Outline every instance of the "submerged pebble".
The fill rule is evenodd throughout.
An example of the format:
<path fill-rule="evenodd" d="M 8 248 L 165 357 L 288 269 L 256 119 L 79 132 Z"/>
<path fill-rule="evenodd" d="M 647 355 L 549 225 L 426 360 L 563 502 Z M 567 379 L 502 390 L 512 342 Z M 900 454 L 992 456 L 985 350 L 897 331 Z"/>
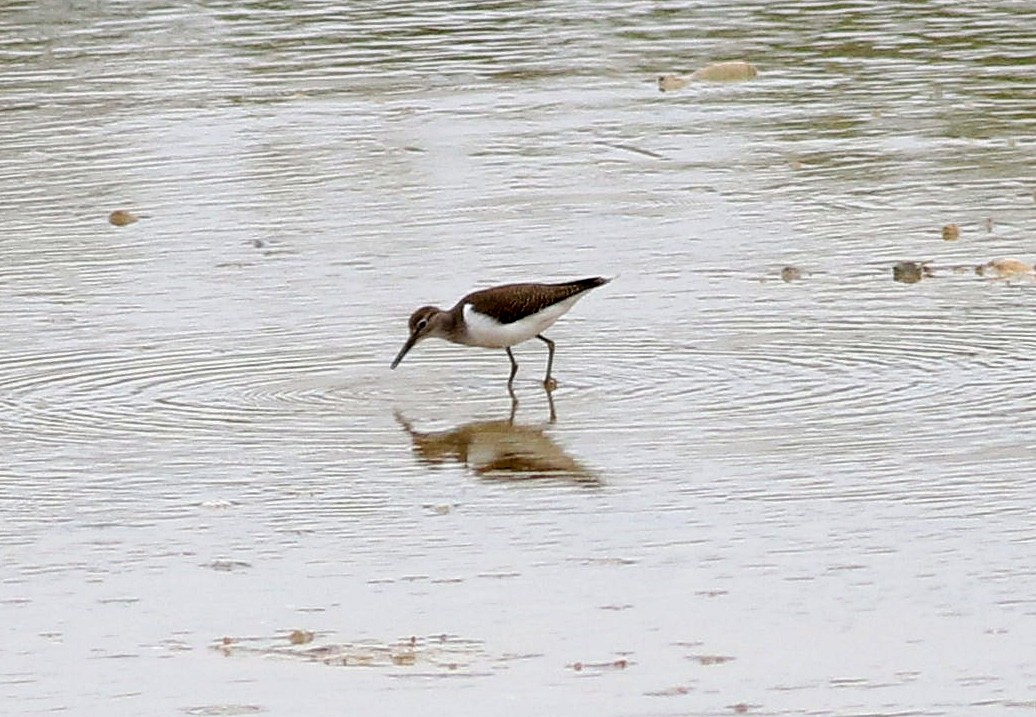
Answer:
<path fill-rule="evenodd" d="M 315 635 L 312 631 L 295 629 L 291 631 L 288 637 L 290 644 L 297 645 L 307 644 L 313 641 Z"/>
<path fill-rule="evenodd" d="M 1012 258 L 1004 258 L 1002 259 L 996 259 L 975 267 L 975 273 L 981 276 L 991 276 L 995 278 L 1006 278 L 1022 276 L 1034 276 L 1034 266 Z"/>
<path fill-rule="evenodd" d="M 942 239 L 945 241 L 954 241 L 959 239 L 960 235 L 960 230 L 958 225 L 952 223 L 945 225 L 942 229 Z"/>
<path fill-rule="evenodd" d="M 659 90 L 663 92 L 677 90 L 682 88 L 688 84 L 688 80 L 672 74 L 659 76 L 658 81 Z"/>
<path fill-rule="evenodd" d="M 911 284 L 919 282 L 922 278 L 929 277 L 933 275 L 932 269 L 922 262 L 905 261 L 894 264 L 893 271 L 893 279 L 898 282 Z"/>
<path fill-rule="evenodd" d="M 659 75 L 658 82 L 659 90 L 664 92 L 681 89 L 691 81 L 720 82 L 733 82 L 750 80 L 756 77 L 758 72 L 755 66 L 748 62 L 742 61 L 730 61 L 708 64 L 696 70 L 686 77 L 682 77 L 674 74 Z"/>
<path fill-rule="evenodd" d="M 115 226 L 125 226 L 134 223 L 138 221 L 138 217 L 126 210 L 115 210 L 110 213 L 108 217 L 109 223 Z"/>
<path fill-rule="evenodd" d="M 731 61 L 710 64 L 700 68 L 691 74 L 692 80 L 721 82 L 728 81 L 743 81 L 755 78 L 758 73 L 754 65 L 744 61 Z"/>
<path fill-rule="evenodd" d="M 799 268 L 792 266 L 786 266 L 781 269 L 780 275 L 782 280 L 789 283 L 803 278 L 803 272 Z"/>

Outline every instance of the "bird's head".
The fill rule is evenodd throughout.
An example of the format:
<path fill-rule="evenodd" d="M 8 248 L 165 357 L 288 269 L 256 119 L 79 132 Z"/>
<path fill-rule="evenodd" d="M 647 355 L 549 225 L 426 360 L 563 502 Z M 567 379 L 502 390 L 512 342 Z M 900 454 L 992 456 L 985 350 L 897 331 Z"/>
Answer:
<path fill-rule="evenodd" d="M 431 306 L 426 306 L 414 311 L 409 320 L 409 329 L 410 335 L 402 348 L 392 363 L 390 368 L 394 369 L 414 346 L 422 340 L 431 336 L 441 336 L 443 311 L 437 307 Z"/>

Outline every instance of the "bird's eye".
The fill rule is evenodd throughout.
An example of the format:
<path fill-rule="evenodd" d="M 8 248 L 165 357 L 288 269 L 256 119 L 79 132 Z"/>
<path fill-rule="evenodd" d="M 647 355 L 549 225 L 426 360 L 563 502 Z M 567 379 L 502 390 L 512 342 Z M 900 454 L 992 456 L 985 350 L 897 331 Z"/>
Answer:
<path fill-rule="evenodd" d="M 422 319 L 417 322 L 417 323 L 415 328 L 418 330 L 422 330 L 426 327 L 428 323 L 427 319 Z"/>

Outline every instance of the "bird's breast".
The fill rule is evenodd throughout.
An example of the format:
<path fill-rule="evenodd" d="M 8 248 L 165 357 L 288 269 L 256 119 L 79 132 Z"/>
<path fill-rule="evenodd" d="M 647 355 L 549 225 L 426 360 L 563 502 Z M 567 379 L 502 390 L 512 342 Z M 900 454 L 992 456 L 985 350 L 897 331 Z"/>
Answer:
<path fill-rule="evenodd" d="M 465 304 L 462 310 L 465 325 L 465 329 L 458 338 L 457 343 L 488 348 L 503 348 L 519 344 L 532 338 L 546 330 L 571 307 L 571 303 L 563 301 L 511 323 L 503 324 L 492 317 L 478 312 L 469 304 Z"/>

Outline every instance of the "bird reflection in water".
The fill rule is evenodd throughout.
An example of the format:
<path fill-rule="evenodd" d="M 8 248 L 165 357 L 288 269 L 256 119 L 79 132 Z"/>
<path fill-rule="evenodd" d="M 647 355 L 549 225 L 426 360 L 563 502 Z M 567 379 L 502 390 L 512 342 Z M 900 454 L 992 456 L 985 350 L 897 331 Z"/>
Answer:
<path fill-rule="evenodd" d="M 481 478 L 503 480 L 553 479 L 590 485 L 600 485 L 599 479 L 570 455 L 545 433 L 545 425 L 515 423 L 517 402 L 513 400 L 510 418 L 506 419 L 473 421 L 445 431 L 423 432 L 416 430 L 411 422 L 399 412 L 395 413 L 396 419 L 412 439 L 414 453 L 420 462 L 433 466 L 443 465 L 452 461 L 462 464 Z M 548 393 L 551 404 L 551 425 L 555 418 L 553 402 Z"/>

